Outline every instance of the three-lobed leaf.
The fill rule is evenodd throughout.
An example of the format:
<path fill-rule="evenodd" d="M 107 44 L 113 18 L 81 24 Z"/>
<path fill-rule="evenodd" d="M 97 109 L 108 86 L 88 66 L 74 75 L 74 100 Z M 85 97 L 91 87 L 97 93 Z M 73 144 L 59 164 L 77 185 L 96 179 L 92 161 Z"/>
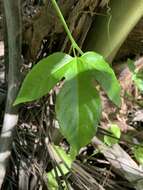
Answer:
<path fill-rule="evenodd" d="M 47 94 L 56 84 L 59 81 L 64 77 L 65 78 L 65 82 L 60 92 L 57 97 L 56 106 L 56 112 L 62 134 L 66 137 L 72 148 L 74 156 L 76 155 L 79 149 L 89 143 L 91 139 L 95 134 L 98 123 L 100 119 L 101 113 L 101 104 L 99 94 L 96 87 L 95 79 L 106 92 L 108 96 L 116 105 L 120 106 L 120 87 L 112 69 L 110 67 L 105 61 L 102 56 L 94 52 L 88 52 L 79 57 L 74 58 L 64 53 L 55 53 L 43 59 L 36 65 L 33 68 L 28 74 L 25 79 L 23 83 L 17 98 L 14 104 L 17 104 L 30 101 L 35 100 Z"/>

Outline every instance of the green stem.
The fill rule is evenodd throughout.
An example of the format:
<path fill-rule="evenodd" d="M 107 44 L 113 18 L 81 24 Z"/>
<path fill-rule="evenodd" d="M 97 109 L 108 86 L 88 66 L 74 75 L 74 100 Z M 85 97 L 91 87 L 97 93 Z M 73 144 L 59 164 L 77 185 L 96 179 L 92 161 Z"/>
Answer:
<path fill-rule="evenodd" d="M 68 27 L 62 14 L 56 1 L 57 0 L 51 0 L 54 7 L 60 19 L 62 24 L 63 24 L 65 30 L 72 44 L 73 49 L 74 47 L 82 56 L 83 52 L 82 51 L 75 41 Z"/>

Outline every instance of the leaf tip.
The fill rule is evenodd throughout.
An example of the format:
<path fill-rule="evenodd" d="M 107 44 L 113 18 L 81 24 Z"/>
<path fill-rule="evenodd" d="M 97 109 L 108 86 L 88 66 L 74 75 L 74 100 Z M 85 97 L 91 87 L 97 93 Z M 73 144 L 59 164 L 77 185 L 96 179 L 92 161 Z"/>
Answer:
<path fill-rule="evenodd" d="M 13 106 L 17 106 L 19 104 L 23 103 L 28 102 L 27 98 L 19 97 L 17 97 L 13 104 Z"/>
<path fill-rule="evenodd" d="M 16 106 L 22 102 L 18 99 L 16 99 L 12 105 L 15 106 Z"/>

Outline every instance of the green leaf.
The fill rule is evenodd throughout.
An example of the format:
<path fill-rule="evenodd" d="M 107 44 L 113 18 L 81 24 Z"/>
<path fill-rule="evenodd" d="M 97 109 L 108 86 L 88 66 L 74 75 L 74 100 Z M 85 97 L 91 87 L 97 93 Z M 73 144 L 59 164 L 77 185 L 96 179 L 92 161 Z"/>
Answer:
<path fill-rule="evenodd" d="M 121 135 L 121 131 L 119 127 L 117 127 L 119 126 L 115 124 L 111 124 L 110 128 L 108 130 L 111 134 L 113 137 L 109 136 L 110 135 L 105 135 L 104 138 L 104 143 L 105 143 L 109 146 L 111 146 L 119 142 L 119 139 Z"/>
<path fill-rule="evenodd" d="M 48 186 L 50 190 L 58 190 L 59 188 L 56 178 L 54 174 L 54 171 L 53 170 L 47 174 L 48 178 Z"/>
<path fill-rule="evenodd" d="M 70 56 L 64 53 L 59 53 L 61 52 L 57 53 L 54 53 L 46 58 L 43 59 L 37 63 L 27 75 L 23 83 L 17 98 L 14 103 L 14 105 L 21 103 L 27 102 L 38 99 L 43 96 L 47 94 L 62 77 L 63 79 L 64 74 L 65 74 L 69 67 L 69 63 L 73 58 Z"/>
<path fill-rule="evenodd" d="M 133 60 L 129 59 L 128 58 L 127 63 L 128 67 L 131 72 L 134 73 L 136 68 Z"/>
<path fill-rule="evenodd" d="M 62 170 L 63 174 L 67 175 L 66 174 L 70 171 L 67 169 L 70 168 L 71 168 L 71 167 L 73 160 L 70 155 L 65 152 L 62 148 L 58 146 L 54 146 L 54 147 L 56 151 L 59 156 L 65 163 L 66 164 L 62 163 L 61 162 L 60 166 Z M 65 166 L 65 164 L 69 167 L 68 168 Z M 60 174 L 57 175 L 60 176 L 61 176 L 61 172 Z"/>
<path fill-rule="evenodd" d="M 103 58 L 102 56 L 94 52 L 86 52 L 81 58 L 87 65 L 88 69 L 93 70 L 94 68 L 94 76 L 95 78 L 101 86 L 104 89 L 108 96 L 110 100 L 118 106 L 120 106 L 121 103 L 120 94 L 121 89 L 118 81 L 112 69 L 109 65 Z"/>
<path fill-rule="evenodd" d="M 57 97 L 56 106 L 56 113 L 58 121 L 59 121 L 61 133 L 66 137 L 72 148 L 73 154 L 74 155 L 76 155 L 80 148 L 88 144 L 93 136 L 95 135 L 96 129 L 97 126 L 100 119 L 101 113 L 101 104 L 99 95 L 94 85 L 93 80 L 94 80 L 92 77 L 91 72 L 86 70 L 87 65 L 79 58 L 75 58 L 72 62 L 71 67 L 71 73 L 70 73 L 72 77 L 67 79 L 66 81 Z"/>
<path fill-rule="evenodd" d="M 59 166 L 62 171 L 63 174 L 65 175 L 69 172 L 68 168 L 70 168 L 71 168 L 71 165 L 73 161 L 69 154 L 66 153 L 62 148 L 58 146 L 54 146 L 55 154 L 57 153 L 57 154 L 61 160 L 62 160 L 66 163 L 65 164 L 64 163 L 60 163 Z M 48 185 L 51 190 L 58 190 L 58 184 L 56 180 L 56 177 L 54 169 L 51 170 L 51 171 L 47 173 L 48 181 Z M 62 175 L 58 168 L 56 167 L 58 177 L 61 177 Z M 67 168 L 65 165 L 66 164 L 69 167 Z"/>
<path fill-rule="evenodd" d="M 134 155 L 137 161 L 142 165 L 143 165 L 143 147 L 137 147 L 135 148 L 134 149 Z"/>
<path fill-rule="evenodd" d="M 141 70 L 139 71 L 134 73 L 132 77 L 132 79 L 139 90 L 143 93 L 143 70 Z"/>

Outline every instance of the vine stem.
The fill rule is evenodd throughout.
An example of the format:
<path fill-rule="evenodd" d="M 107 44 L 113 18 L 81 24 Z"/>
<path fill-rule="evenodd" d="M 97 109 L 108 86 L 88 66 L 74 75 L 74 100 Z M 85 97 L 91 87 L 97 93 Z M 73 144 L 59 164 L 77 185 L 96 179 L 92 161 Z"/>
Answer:
<path fill-rule="evenodd" d="M 76 49 L 82 56 L 83 52 L 77 44 L 74 39 L 68 27 L 64 18 L 58 5 L 56 1 L 57 0 L 51 0 L 54 7 L 60 19 L 61 23 L 62 23 L 65 30 L 71 42 L 73 49 Z"/>

